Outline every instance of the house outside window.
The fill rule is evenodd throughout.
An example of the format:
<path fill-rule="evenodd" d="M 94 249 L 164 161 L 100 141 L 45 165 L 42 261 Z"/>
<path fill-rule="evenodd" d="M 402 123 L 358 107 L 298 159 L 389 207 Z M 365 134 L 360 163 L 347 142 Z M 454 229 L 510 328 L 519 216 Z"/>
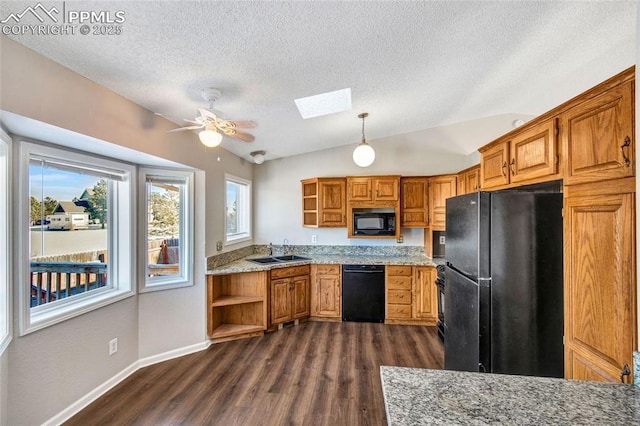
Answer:
<path fill-rule="evenodd" d="M 252 238 L 251 231 L 251 182 L 247 180 L 227 174 L 225 176 L 226 189 L 225 192 L 225 240 L 227 244 L 232 244 L 250 240 Z"/>
<path fill-rule="evenodd" d="M 20 300 L 20 333 L 25 334 L 78 315 L 132 295 L 133 250 L 131 246 L 134 212 L 132 179 L 135 166 L 84 154 L 40 145 L 28 142 L 20 142 L 20 223 L 25 223 L 21 229 Z"/>
<path fill-rule="evenodd" d="M 147 168 L 140 168 L 140 181 L 143 186 L 140 191 L 144 198 L 143 204 L 144 208 L 142 217 L 143 243 L 139 246 L 147 248 L 142 253 L 140 264 L 144 266 L 144 277 L 140 291 L 151 291 L 193 285 L 193 231 L 194 211 L 193 188 L 194 172 Z"/>

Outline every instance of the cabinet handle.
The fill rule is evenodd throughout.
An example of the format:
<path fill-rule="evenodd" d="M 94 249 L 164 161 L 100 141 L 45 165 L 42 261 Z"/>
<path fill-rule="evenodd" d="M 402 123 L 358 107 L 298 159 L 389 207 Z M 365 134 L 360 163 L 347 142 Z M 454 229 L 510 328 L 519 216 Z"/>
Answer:
<path fill-rule="evenodd" d="M 625 363 L 620 373 L 620 379 L 622 383 L 625 383 L 624 378 L 624 376 L 629 376 L 631 372 L 629 367 L 628 364 Z"/>
<path fill-rule="evenodd" d="M 512 158 L 512 159 L 509 166 L 511 173 L 512 176 L 515 176 L 516 172 L 515 171 L 514 165 L 515 167 L 515 158 Z"/>
<path fill-rule="evenodd" d="M 630 146 L 630 140 L 629 136 L 626 136 L 623 145 L 621 145 L 621 150 L 624 160 L 625 166 L 628 167 L 630 166 L 630 161 L 627 152 L 625 152 L 625 148 L 629 148 Z"/>
<path fill-rule="evenodd" d="M 507 167 L 507 163 L 505 162 L 503 162 L 502 169 L 502 175 L 505 177 L 507 177 L 507 175 L 505 171 Z"/>

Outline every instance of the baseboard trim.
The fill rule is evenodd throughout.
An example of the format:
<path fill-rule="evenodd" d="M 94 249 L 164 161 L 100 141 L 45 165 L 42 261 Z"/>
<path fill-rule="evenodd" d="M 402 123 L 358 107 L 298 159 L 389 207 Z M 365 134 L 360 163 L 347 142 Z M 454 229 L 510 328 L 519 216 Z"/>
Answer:
<path fill-rule="evenodd" d="M 207 349 L 211 344 L 210 340 L 200 343 L 177 349 L 153 356 L 140 359 L 136 361 L 97 387 L 68 407 L 42 424 L 44 426 L 53 426 L 60 425 L 68 420 L 83 409 L 141 368 L 161 362 Z"/>
<path fill-rule="evenodd" d="M 156 355 L 140 359 L 138 362 L 138 368 L 141 368 L 158 363 L 197 352 L 207 349 L 211 345 L 211 341 L 206 341 L 200 343 L 177 349 Z"/>

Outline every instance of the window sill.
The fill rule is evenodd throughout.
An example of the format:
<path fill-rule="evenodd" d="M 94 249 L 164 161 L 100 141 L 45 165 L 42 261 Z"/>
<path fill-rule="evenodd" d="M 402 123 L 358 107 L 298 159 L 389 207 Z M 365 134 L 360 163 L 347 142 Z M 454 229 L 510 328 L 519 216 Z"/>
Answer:
<path fill-rule="evenodd" d="M 226 246 L 230 246 L 246 242 L 251 242 L 253 238 L 249 235 L 242 235 L 244 236 L 239 236 L 234 238 L 228 239 L 225 240 L 225 244 Z"/>
<path fill-rule="evenodd" d="M 29 318 L 25 322 L 20 333 L 21 336 L 34 332 L 103 307 L 108 305 L 125 299 L 134 295 L 134 291 L 128 289 L 126 290 L 111 290 L 98 295 L 69 303 L 65 306 L 58 306 L 43 310 L 40 312 L 29 312 Z"/>

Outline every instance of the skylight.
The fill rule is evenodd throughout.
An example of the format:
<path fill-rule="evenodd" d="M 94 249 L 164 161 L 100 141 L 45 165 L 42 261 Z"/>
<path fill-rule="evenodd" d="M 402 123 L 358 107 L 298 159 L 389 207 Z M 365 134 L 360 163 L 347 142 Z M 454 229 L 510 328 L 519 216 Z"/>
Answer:
<path fill-rule="evenodd" d="M 349 110 L 352 108 L 351 103 L 351 92 L 350 88 L 339 90 L 297 99 L 295 101 L 297 107 L 303 119 L 307 119 L 331 114 Z"/>

